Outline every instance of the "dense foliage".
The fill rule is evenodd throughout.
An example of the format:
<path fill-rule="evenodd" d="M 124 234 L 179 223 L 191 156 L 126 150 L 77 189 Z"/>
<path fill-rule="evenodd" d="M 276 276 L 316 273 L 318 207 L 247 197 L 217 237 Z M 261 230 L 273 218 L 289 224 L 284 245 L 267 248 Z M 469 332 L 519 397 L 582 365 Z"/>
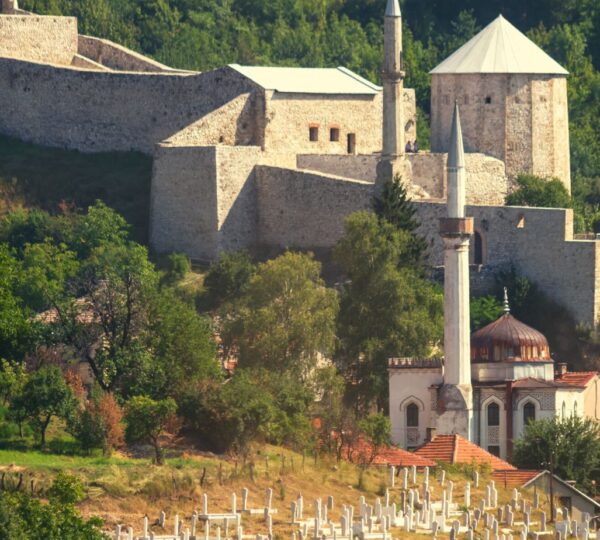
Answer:
<path fill-rule="evenodd" d="M 76 478 L 60 473 L 48 491 L 49 502 L 47 504 L 23 492 L 11 493 L 7 491 L 0 491 L 0 540 L 27 540 L 32 539 L 57 540 L 105 540 L 109 538 L 101 532 L 102 521 L 97 518 L 86 519 L 82 518 L 74 506 L 83 496 L 83 490 L 80 483 Z"/>
<path fill-rule="evenodd" d="M 525 206 L 555 208 L 570 208 L 572 205 L 571 197 L 564 185 L 559 179 L 554 179 L 548 180 L 531 175 L 519 175 L 516 181 L 517 185 L 516 189 L 506 197 L 506 204 L 513 206 Z"/>
<path fill-rule="evenodd" d="M 570 416 L 566 418 L 545 419 L 532 422 L 526 427 L 523 437 L 515 442 L 514 461 L 517 466 L 524 469 L 553 469 L 556 475 L 563 479 L 575 480 L 579 486 L 587 491 L 593 492 L 596 484 L 600 479 L 600 428 L 596 422 L 588 418 L 583 419 L 577 416 Z"/>

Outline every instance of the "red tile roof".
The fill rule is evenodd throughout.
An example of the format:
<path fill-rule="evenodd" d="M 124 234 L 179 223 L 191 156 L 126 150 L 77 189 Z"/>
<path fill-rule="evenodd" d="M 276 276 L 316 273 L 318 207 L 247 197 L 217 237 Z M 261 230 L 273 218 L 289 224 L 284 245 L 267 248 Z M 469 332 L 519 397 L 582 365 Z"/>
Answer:
<path fill-rule="evenodd" d="M 376 465 L 393 465 L 397 467 L 409 467 L 414 466 L 420 468 L 437 466 L 435 462 L 427 458 L 405 450 L 392 446 L 386 446 L 377 451 L 372 463 Z M 353 443 L 351 449 L 346 449 L 343 456 L 351 462 L 360 462 L 371 457 L 373 450 L 373 446 L 362 438 Z"/>
<path fill-rule="evenodd" d="M 556 381 L 560 382 L 565 383 L 571 386 L 584 387 L 599 374 L 596 372 L 567 372 L 557 377 Z"/>
<path fill-rule="evenodd" d="M 489 464 L 493 471 L 516 470 L 514 466 L 503 460 L 491 454 L 473 443 L 458 435 L 438 435 L 433 440 L 426 443 L 414 452 L 417 454 L 434 461 L 444 462 L 454 464 Z"/>
<path fill-rule="evenodd" d="M 520 487 L 530 481 L 543 472 L 540 470 L 499 470 L 493 472 L 492 476 L 498 486 L 511 488 L 516 487 Z"/>

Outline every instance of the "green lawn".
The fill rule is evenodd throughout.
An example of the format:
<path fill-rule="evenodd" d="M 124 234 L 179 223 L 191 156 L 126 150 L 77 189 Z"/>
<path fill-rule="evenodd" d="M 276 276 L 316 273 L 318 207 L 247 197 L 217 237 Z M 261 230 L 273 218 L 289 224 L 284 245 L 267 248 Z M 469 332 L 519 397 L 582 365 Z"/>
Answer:
<path fill-rule="evenodd" d="M 98 199 L 120 212 L 132 226 L 134 239 L 143 243 L 147 241 L 152 160 L 149 156 L 135 152 L 121 152 L 88 154 L 75 151 L 40 146 L 23 142 L 16 139 L 0 136 L 0 215 L 16 207 L 35 207 L 56 213 L 63 202 L 78 208 L 85 208 Z"/>

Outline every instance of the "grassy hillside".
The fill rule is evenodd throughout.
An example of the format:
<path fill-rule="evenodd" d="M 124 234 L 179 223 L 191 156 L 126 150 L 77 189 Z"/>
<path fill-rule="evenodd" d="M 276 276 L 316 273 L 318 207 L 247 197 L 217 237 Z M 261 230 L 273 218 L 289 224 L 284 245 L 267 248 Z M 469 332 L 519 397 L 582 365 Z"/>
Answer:
<path fill-rule="evenodd" d="M 385 468 L 371 467 L 364 474 L 361 482 L 359 468 L 346 462 L 338 463 L 332 459 L 306 457 L 278 447 L 261 446 L 255 447 L 245 462 L 204 454 L 198 454 L 188 451 L 171 458 L 164 467 L 150 466 L 148 459 L 119 456 L 113 458 L 56 456 L 37 452 L 21 453 L 0 449 L 0 463 L 11 463 L 7 466 L 0 465 L 0 472 L 7 472 L 7 483 L 11 477 L 16 481 L 19 473 L 24 473 L 26 486 L 33 477 L 38 488 L 48 484 L 58 471 L 67 471 L 82 478 L 86 485 L 87 499 L 79 506 L 85 514 L 95 514 L 105 519 L 108 529 L 117 523 L 130 525 L 140 532 L 144 514 L 148 515 L 152 524 L 160 511 L 166 510 L 169 530 L 175 513 L 188 519 L 192 508 L 200 508 L 202 492 L 209 494 L 209 511 L 214 512 L 229 510 L 231 493 L 235 491 L 241 505 L 240 492 L 243 487 L 250 489 L 249 506 L 254 508 L 263 506 L 265 489 L 273 488 L 273 506 L 279 510 L 274 517 L 274 536 L 281 538 L 290 537 L 292 528 L 289 522 L 291 502 L 301 493 L 305 498 L 305 516 L 313 516 L 314 499 L 333 495 L 335 502 L 333 519 L 338 521 L 343 503 L 358 506 L 358 499 L 363 494 L 371 505 L 385 490 L 387 474 Z M 454 480 L 454 501 L 461 505 L 464 495 L 464 484 L 471 479 L 467 468 L 450 467 L 446 478 Z M 266 534 L 264 522 L 260 517 L 244 517 L 242 523 L 246 534 Z M 478 489 L 472 488 L 472 504 L 474 508 L 484 496 L 484 491 L 490 477 L 483 471 Z M 433 476 L 430 484 L 435 500 L 441 499 L 443 489 Z M 511 490 L 498 486 L 500 503 L 510 502 Z M 396 488 L 390 492 L 392 501 L 400 502 L 400 489 Z M 396 531 L 394 536 L 406 539 L 423 537 Z M 418 474 L 418 484 L 422 484 L 422 474 Z M 533 497 L 529 494 L 525 497 L 531 501 Z M 249 472 L 253 462 L 253 474 Z"/>
<path fill-rule="evenodd" d="M 147 241 L 150 188 L 152 162 L 151 158 L 140 153 L 124 152 L 85 154 L 75 151 L 38 146 L 0 135 L 0 215 L 18 207 L 35 207 L 57 213 L 63 207 L 78 209 L 85 208 L 99 198 L 122 214 L 132 226 L 134 238 L 141 242 Z"/>

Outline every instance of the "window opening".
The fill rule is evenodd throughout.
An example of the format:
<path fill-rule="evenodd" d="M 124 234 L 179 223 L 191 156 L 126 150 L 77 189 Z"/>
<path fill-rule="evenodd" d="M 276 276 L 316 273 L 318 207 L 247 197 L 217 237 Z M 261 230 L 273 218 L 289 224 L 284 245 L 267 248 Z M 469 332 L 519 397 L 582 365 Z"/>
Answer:
<path fill-rule="evenodd" d="M 419 427 L 419 410 L 417 404 L 412 403 L 407 406 L 406 411 L 406 419 L 407 427 Z"/>

